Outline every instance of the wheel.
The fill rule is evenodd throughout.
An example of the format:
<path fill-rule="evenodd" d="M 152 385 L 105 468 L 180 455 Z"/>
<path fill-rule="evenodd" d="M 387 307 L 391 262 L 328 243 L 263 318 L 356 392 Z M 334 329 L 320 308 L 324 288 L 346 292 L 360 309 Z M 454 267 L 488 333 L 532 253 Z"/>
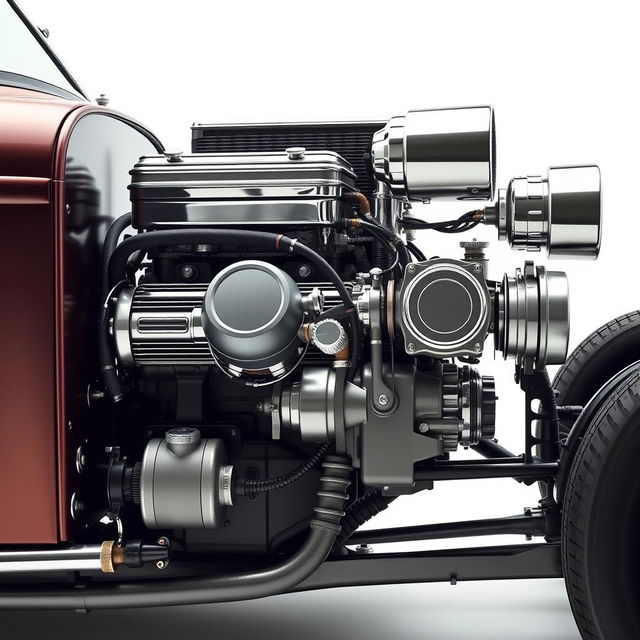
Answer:
<path fill-rule="evenodd" d="M 551 385 L 558 392 L 557 404 L 568 406 L 585 406 L 603 385 L 617 373 L 629 365 L 640 360 L 640 311 L 634 311 L 615 318 L 586 337 L 572 352 L 565 363 L 558 371 Z M 574 423 L 560 420 L 560 438 L 566 441 Z M 570 464 L 574 456 L 573 446 L 571 451 L 562 451 L 561 465 Z M 542 497 L 546 492 L 546 483 L 539 482 L 539 486 Z M 557 499 L 562 501 L 562 492 L 558 492 Z"/>
<path fill-rule="evenodd" d="M 558 405 L 573 405 L 584 406 L 607 381 L 626 366 L 640 359 L 640 311 L 634 311 L 618 317 L 596 330 L 581 342 L 569 356 L 567 360 L 557 373 L 552 384 L 558 393 Z M 567 437 L 572 426 L 569 422 L 560 423 L 561 438 Z"/>
<path fill-rule="evenodd" d="M 581 441 L 569 475 L 565 496 L 562 523 L 562 554 L 563 570 L 571 607 L 583 639 L 618 640 L 640 638 L 640 555 L 637 551 L 640 526 L 640 475 L 638 471 L 640 458 L 640 369 L 636 369 L 611 394 L 591 421 Z"/>

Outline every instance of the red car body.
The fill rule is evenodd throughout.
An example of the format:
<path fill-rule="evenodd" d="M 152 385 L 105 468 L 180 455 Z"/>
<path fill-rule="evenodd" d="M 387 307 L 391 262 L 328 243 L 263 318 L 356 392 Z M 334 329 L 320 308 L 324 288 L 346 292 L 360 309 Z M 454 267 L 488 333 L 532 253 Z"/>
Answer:
<path fill-rule="evenodd" d="M 80 232 L 70 220 L 69 148 L 78 124 L 89 118 L 106 120 L 139 141 L 140 152 L 159 148 L 159 142 L 137 124 L 108 109 L 31 90 L 0 86 L 0 287 L 4 301 L 0 309 L 0 349 L 5 360 L 0 368 L 0 469 L 0 511 L 6 515 L 0 524 L 0 544 L 44 544 L 68 540 L 71 532 L 70 505 L 74 488 L 69 461 L 83 441 L 86 429 L 86 391 L 76 384 L 79 371 L 91 366 L 82 337 L 93 329 L 67 310 L 88 303 L 86 292 L 93 274 L 84 271 L 78 243 L 69 239 Z M 109 156 L 111 141 L 96 140 L 90 152 Z M 121 189 L 129 174 L 121 170 L 106 190 Z M 97 211 L 105 224 L 121 212 Z M 104 188 L 100 196 L 105 207 L 113 198 Z M 122 161 L 124 167 L 137 157 L 137 148 Z M 73 372 L 65 365 L 71 358 L 74 363 Z"/>

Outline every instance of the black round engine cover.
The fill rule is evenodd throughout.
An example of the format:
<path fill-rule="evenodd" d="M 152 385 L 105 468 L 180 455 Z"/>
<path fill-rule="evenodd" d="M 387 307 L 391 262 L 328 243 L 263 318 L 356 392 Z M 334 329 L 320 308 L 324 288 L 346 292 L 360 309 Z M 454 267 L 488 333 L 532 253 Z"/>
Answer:
<path fill-rule="evenodd" d="M 236 263 L 220 271 L 211 282 L 204 297 L 202 316 L 203 329 L 214 353 L 218 359 L 243 371 L 261 372 L 270 369 L 279 369 L 298 354 L 298 350 L 302 342 L 298 335 L 304 316 L 302 297 L 298 287 L 289 275 L 266 262 L 249 260 Z"/>

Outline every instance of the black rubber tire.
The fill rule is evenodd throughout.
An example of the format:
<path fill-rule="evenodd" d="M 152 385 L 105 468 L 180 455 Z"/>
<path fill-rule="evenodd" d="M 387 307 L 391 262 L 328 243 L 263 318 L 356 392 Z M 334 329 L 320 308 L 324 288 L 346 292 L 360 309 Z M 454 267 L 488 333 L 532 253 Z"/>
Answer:
<path fill-rule="evenodd" d="M 578 449 L 567 483 L 562 520 L 562 558 L 564 575 L 571 606 L 582 637 L 586 639 L 616 640 L 640 638 L 640 557 L 638 553 L 637 532 L 640 525 L 640 474 L 637 469 L 640 458 L 640 371 L 636 370 L 615 390 L 592 420 Z"/>
<path fill-rule="evenodd" d="M 573 405 L 584 406 L 607 381 L 628 365 L 640 360 L 640 311 L 633 312 L 620 316 L 599 328 L 582 341 L 570 355 L 564 365 L 559 369 L 552 383 L 553 388 L 559 393 L 558 405 Z M 567 438 L 572 424 L 565 422 L 561 422 L 560 427 L 561 437 Z"/>

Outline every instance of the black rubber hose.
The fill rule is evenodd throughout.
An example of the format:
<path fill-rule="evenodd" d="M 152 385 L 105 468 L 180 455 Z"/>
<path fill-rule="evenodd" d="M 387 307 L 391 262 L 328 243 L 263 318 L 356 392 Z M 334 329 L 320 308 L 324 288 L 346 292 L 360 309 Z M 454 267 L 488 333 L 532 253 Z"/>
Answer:
<path fill-rule="evenodd" d="M 109 264 L 109 282 L 113 284 L 119 281 L 126 272 L 128 259 L 135 251 L 179 244 L 225 243 L 258 246 L 285 253 L 294 253 L 303 257 L 313 263 L 335 286 L 345 306 L 349 319 L 351 330 L 351 365 L 349 371 L 349 380 L 353 380 L 360 358 L 361 345 L 360 326 L 352 299 L 344 283 L 334 269 L 317 253 L 308 247 L 286 236 L 268 232 L 237 229 L 211 229 L 192 228 L 186 229 L 157 231 L 141 234 L 128 238 L 116 247 L 111 256 Z"/>
<path fill-rule="evenodd" d="M 111 288 L 109 282 L 109 263 L 111 256 L 117 245 L 120 237 L 127 227 L 131 226 L 132 218 L 131 213 L 126 213 L 115 219 L 110 226 L 104 239 L 102 254 L 102 299 L 104 304 L 98 330 L 98 358 L 101 377 L 107 396 L 116 403 L 124 399 L 124 393 L 117 372 L 109 335 L 110 328 L 109 324 L 111 300 Z"/>
<path fill-rule="evenodd" d="M 262 493 L 266 493 L 283 488 L 293 483 L 305 475 L 319 463 L 326 453 L 329 448 L 329 444 L 323 444 L 312 456 L 290 472 L 270 479 L 262 480 L 246 480 L 242 481 L 239 487 L 239 492 L 247 496 L 254 496 Z"/>
<path fill-rule="evenodd" d="M 396 251 L 398 253 L 399 263 L 402 267 L 404 269 L 410 261 L 410 257 L 406 246 L 399 237 L 393 231 L 371 221 L 359 220 L 358 226 L 366 230 L 370 233 L 375 236 L 384 238 Z"/>
<path fill-rule="evenodd" d="M 58 610 L 62 609 L 82 611 L 101 609 L 169 606 L 229 602 L 255 599 L 290 591 L 316 571 L 330 552 L 339 531 L 352 470 L 350 460 L 342 456 L 328 456 L 323 462 L 323 471 L 310 532 L 300 549 L 282 563 L 270 568 L 232 575 L 102 583 L 86 582 L 79 588 L 73 584 L 63 584 L 52 586 L 26 587 L 4 584 L 0 590 L 0 609 L 27 610 Z"/>
<path fill-rule="evenodd" d="M 113 289 L 107 292 L 102 309 L 102 313 L 98 330 L 98 361 L 102 380 L 107 396 L 115 403 L 122 401 L 125 396 L 122 385 L 118 376 L 110 338 L 110 319 L 112 316 L 112 308 L 119 292 L 123 287 L 129 284 L 126 280 L 121 280 Z"/>
<path fill-rule="evenodd" d="M 410 253 L 414 255 L 418 261 L 426 261 L 427 259 L 424 253 L 412 242 L 407 242 L 407 248 Z"/>
<path fill-rule="evenodd" d="M 102 290 L 103 300 L 105 299 L 110 290 L 108 270 L 110 258 L 118 243 L 118 241 L 123 232 L 131 225 L 132 219 L 131 213 L 126 213 L 115 219 L 110 226 L 107 232 L 103 245 L 102 261 L 103 265 L 102 278 Z M 122 278 L 122 276 L 118 280 Z"/>
<path fill-rule="evenodd" d="M 361 497 L 348 508 L 342 521 L 342 529 L 336 540 L 335 547 L 343 546 L 349 539 L 361 526 L 386 509 L 395 498 L 383 496 L 380 489 L 375 490 Z"/>

